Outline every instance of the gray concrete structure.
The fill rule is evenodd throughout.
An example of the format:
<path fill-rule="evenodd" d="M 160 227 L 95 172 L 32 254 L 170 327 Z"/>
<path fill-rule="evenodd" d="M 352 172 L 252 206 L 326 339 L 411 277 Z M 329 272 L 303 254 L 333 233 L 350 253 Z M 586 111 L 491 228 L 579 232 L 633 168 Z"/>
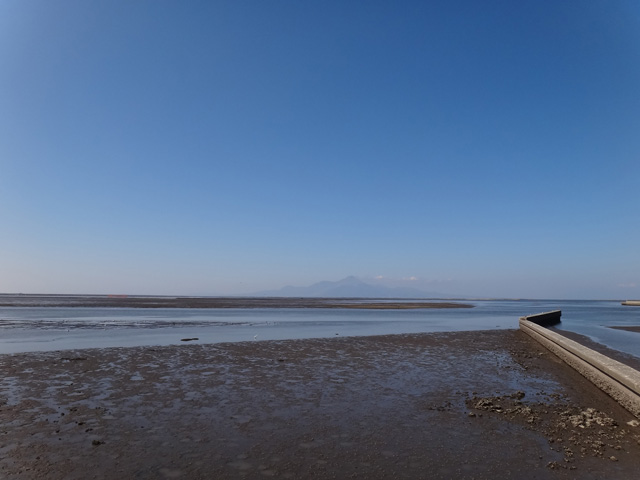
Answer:
<path fill-rule="evenodd" d="M 632 368 L 550 330 L 531 320 L 540 320 L 540 314 L 529 317 L 521 317 L 519 322 L 521 330 L 532 337 L 568 364 L 617 401 L 636 417 L 640 419 L 640 372 Z M 551 317 L 556 316 L 557 312 L 547 312 Z"/>
<path fill-rule="evenodd" d="M 622 305 L 633 306 L 640 306 L 640 300 L 629 300 L 622 302 Z"/>
<path fill-rule="evenodd" d="M 561 310 L 552 311 L 521 317 L 528 321 L 544 327 L 552 326 L 560 323 L 561 319 Z"/>

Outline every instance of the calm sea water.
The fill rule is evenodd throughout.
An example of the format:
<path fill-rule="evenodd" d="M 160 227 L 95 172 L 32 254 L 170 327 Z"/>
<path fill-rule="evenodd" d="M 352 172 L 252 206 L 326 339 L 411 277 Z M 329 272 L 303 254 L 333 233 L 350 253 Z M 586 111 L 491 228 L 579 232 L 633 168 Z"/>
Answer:
<path fill-rule="evenodd" d="M 395 310 L 311 309 L 167 309 L 24 307 L 0 307 L 0 353 L 11 353 L 101 347 L 182 344 L 182 338 L 198 338 L 197 343 L 209 343 L 385 334 L 500 329 L 517 329 L 519 317 L 556 309 L 562 310 L 562 323 L 559 328 L 583 334 L 598 342 L 640 358 L 640 334 L 606 328 L 610 326 L 640 325 L 640 307 L 623 306 L 613 301 L 572 301 L 542 300 L 494 301 L 469 301 L 475 306 L 471 309 Z"/>

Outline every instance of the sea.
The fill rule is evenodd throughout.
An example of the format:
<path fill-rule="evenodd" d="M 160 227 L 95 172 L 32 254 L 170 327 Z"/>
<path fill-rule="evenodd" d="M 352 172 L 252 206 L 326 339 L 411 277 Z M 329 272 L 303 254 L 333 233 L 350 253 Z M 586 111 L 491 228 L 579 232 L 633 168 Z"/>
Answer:
<path fill-rule="evenodd" d="M 557 328 L 582 334 L 601 344 L 640 358 L 640 333 L 611 329 L 611 326 L 640 326 L 640 307 L 624 306 L 618 301 L 530 300 L 464 300 L 474 308 L 448 309 L 416 309 L 394 310 L 293 308 L 240 308 L 234 309 L 61 307 L 0 307 L 0 354 L 94 348 L 191 344 L 338 337 L 430 332 L 517 329 L 519 317 L 553 310 L 562 310 L 561 324 Z"/>

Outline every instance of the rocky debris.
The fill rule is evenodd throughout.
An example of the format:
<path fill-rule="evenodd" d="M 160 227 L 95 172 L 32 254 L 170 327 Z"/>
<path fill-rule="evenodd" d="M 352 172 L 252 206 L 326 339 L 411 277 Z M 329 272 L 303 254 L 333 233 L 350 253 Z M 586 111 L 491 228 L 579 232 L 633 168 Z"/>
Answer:
<path fill-rule="evenodd" d="M 524 405 L 521 400 L 525 395 L 523 391 L 518 391 L 510 395 L 480 398 L 475 396 L 467 401 L 467 406 L 480 410 L 507 415 L 511 418 L 518 417 L 522 417 L 526 418 L 527 423 L 533 423 L 537 420 L 537 416 L 530 406 Z"/>
<path fill-rule="evenodd" d="M 563 403 L 558 396 L 550 395 L 547 402 L 522 402 L 524 392 L 516 392 L 509 395 L 486 397 L 471 396 L 465 403 L 471 410 L 477 410 L 506 417 L 508 420 L 521 423 L 527 428 L 541 432 L 546 436 L 551 448 L 563 454 L 565 464 L 571 464 L 577 455 L 584 457 L 589 456 L 618 461 L 617 457 L 610 454 L 610 450 L 625 451 L 622 445 L 627 440 L 640 442 L 639 435 L 619 427 L 618 423 L 604 413 L 593 408 L 583 408 Z M 557 462 L 550 462 L 547 467 L 553 469 L 570 467 Z M 472 411 L 467 416 L 475 417 Z"/>
<path fill-rule="evenodd" d="M 563 415 L 569 415 L 568 420 L 574 427 L 587 428 L 595 424 L 595 425 L 611 427 L 618 427 L 617 422 L 614 420 L 608 417 L 603 413 L 599 412 L 592 408 L 587 408 L 587 409 L 577 414 L 572 415 L 568 412 L 563 412 Z"/>

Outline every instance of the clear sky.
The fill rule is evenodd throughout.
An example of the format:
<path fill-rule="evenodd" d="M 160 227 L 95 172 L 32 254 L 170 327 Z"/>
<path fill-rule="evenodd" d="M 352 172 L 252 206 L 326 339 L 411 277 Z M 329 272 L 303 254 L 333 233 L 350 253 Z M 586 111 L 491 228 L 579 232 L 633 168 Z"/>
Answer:
<path fill-rule="evenodd" d="M 355 275 L 364 280 L 454 294 L 533 298 L 640 298 L 640 4 L 635 1 L 486 0 L 448 1 L 170 1 L 0 0 L 0 292 L 222 295 L 240 294 Z"/>

